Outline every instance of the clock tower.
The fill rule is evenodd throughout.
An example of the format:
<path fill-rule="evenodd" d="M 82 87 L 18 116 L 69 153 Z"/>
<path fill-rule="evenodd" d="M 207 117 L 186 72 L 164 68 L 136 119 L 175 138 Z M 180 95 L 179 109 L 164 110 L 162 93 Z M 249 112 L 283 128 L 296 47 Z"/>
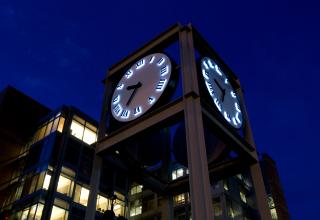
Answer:
<path fill-rule="evenodd" d="M 189 191 L 191 204 L 190 211 L 193 220 L 213 220 L 215 215 L 212 204 L 211 189 L 213 182 L 246 171 L 250 173 L 255 194 L 255 206 L 258 211 L 260 219 L 267 220 L 271 219 L 256 150 L 252 134 L 239 79 L 204 39 L 192 25 L 183 26 L 177 23 L 166 31 L 121 61 L 110 68 L 104 81 L 105 85 L 105 92 L 93 170 L 91 180 L 91 191 L 85 219 L 94 219 L 96 197 L 98 192 L 103 162 L 111 158 L 123 171 L 130 182 L 137 182 L 157 194 L 161 195 L 161 210 L 160 219 L 174 220 L 172 206 L 172 196 L 177 192 Z M 186 175 L 178 180 L 171 176 L 173 164 L 178 164 L 184 167 Z"/>

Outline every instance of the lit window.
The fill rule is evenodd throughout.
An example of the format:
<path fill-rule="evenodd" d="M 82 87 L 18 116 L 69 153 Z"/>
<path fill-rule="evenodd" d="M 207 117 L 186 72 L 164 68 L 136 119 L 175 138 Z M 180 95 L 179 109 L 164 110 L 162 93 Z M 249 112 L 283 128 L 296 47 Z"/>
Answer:
<path fill-rule="evenodd" d="M 124 216 L 125 206 L 125 201 L 124 203 L 125 198 L 122 194 L 118 192 L 114 192 L 114 194 L 115 194 L 117 198 L 114 202 L 114 205 L 113 210 L 115 214 L 115 216 L 120 216 L 118 215 Z"/>
<path fill-rule="evenodd" d="M 243 178 L 241 174 L 238 174 L 236 175 L 239 180 L 242 180 Z"/>
<path fill-rule="evenodd" d="M 43 184 L 43 189 L 48 190 L 49 188 L 51 177 L 52 176 L 46 173 Z"/>
<path fill-rule="evenodd" d="M 51 130 L 53 123 L 52 119 L 47 125 L 45 135 L 43 136 L 46 136 L 50 134 L 51 132 Z"/>
<path fill-rule="evenodd" d="M 26 208 L 28 209 L 23 210 L 21 218 L 21 220 L 27 220 L 29 212 L 29 209 L 31 208 Z"/>
<path fill-rule="evenodd" d="M 246 196 L 244 192 L 240 191 L 240 196 L 241 200 L 245 203 L 247 203 L 247 201 Z"/>
<path fill-rule="evenodd" d="M 76 185 L 75 193 L 74 197 L 74 201 L 81 204 L 82 205 L 87 206 L 89 195 L 90 190 L 89 192 L 89 190 L 79 185 Z"/>
<path fill-rule="evenodd" d="M 71 197 L 72 192 L 73 188 L 73 181 L 70 179 L 64 176 L 60 175 L 57 188 L 57 192 L 61 193 L 67 196 Z"/>
<path fill-rule="evenodd" d="M 42 126 L 44 127 L 41 127 L 39 132 L 39 136 L 38 136 L 36 141 L 39 141 L 40 140 L 45 136 L 46 126 Z"/>
<path fill-rule="evenodd" d="M 34 205 L 25 209 L 21 212 L 21 211 L 17 213 L 17 219 L 23 220 L 32 219 L 36 220 L 40 220 L 42 215 L 44 205 L 40 203 L 36 204 L 34 204 Z"/>
<path fill-rule="evenodd" d="M 224 188 L 227 192 L 229 189 L 228 182 L 226 181 L 223 182 Z"/>
<path fill-rule="evenodd" d="M 229 216 L 233 218 L 235 217 L 234 211 L 231 206 L 229 209 Z"/>
<path fill-rule="evenodd" d="M 213 202 L 214 216 L 221 216 L 222 214 L 222 206 L 221 208 L 220 198 L 218 197 L 219 198 L 215 198 Z"/>
<path fill-rule="evenodd" d="M 60 117 L 60 113 L 59 113 L 47 123 L 46 123 L 43 125 L 36 131 L 32 141 L 32 144 L 42 139 L 47 136 L 51 133 L 56 131 L 57 130 L 60 132 L 62 132 L 65 119 L 61 116 Z"/>
<path fill-rule="evenodd" d="M 62 208 L 55 206 L 53 206 L 51 214 L 50 220 L 67 220 L 68 218 L 68 211 Z"/>
<path fill-rule="evenodd" d="M 172 173 L 172 180 L 174 180 L 180 177 L 184 176 L 184 172 L 183 168 L 178 168 L 180 169 L 173 170 Z"/>
<path fill-rule="evenodd" d="M 82 125 L 78 122 L 74 120 L 73 120 L 71 124 L 70 130 L 71 128 L 71 134 L 81 140 L 82 140 L 84 128 L 83 125 Z"/>
<path fill-rule="evenodd" d="M 142 190 L 143 186 L 141 185 L 135 185 L 137 186 L 133 186 L 131 189 L 131 195 L 132 195 L 142 192 Z"/>
<path fill-rule="evenodd" d="M 130 216 L 134 216 L 139 215 L 142 213 L 142 209 L 141 200 L 136 200 L 132 202 L 130 209 Z"/>
<path fill-rule="evenodd" d="M 62 133 L 65 120 L 65 118 L 64 117 L 60 117 L 59 124 L 58 125 L 58 129 L 57 130 Z"/>
<path fill-rule="evenodd" d="M 278 220 L 278 218 L 277 213 L 275 208 L 271 208 L 273 209 L 270 209 L 272 220 Z"/>
<path fill-rule="evenodd" d="M 91 130 L 86 127 L 84 131 L 83 141 L 90 145 L 91 144 L 95 142 L 96 142 L 96 134 L 95 132 Z"/>
<path fill-rule="evenodd" d="M 175 195 L 174 198 L 174 203 L 175 205 L 179 205 L 184 204 L 189 201 L 189 194 L 187 193 L 181 193 L 183 194 Z"/>
<path fill-rule="evenodd" d="M 44 206 L 43 204 L 38 204 L 37 210 L 35 216 L 35 220 L 40 220 L 41 219 Z"/>
<path fill-rule="evenodd" d="M 106 210 L 110 210 L 111 208 L 111 200 L 106 198 L 107 197 L 104 197 L 100 195 L 97 196 L 96 210 L 100 212 L 105 212 Z"/>
<path fill-rule="evenodd" d="M 70 129 L 72 135 L 90 145 L 91 144 L 95 142 L 96 142 L 97 134 L 97 128 L 77 116 L 74 116 L 71 125 Z"/>

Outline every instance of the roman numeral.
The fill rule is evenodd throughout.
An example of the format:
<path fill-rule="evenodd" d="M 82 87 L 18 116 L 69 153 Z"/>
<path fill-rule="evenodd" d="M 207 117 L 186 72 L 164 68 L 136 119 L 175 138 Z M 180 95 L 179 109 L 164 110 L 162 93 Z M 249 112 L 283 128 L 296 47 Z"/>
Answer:
<path fill-rule="evenodd" d="M 160 80 L 156 87 L 156 91 L 162 91 L 164 88 L 164 84 L 165 86 L 166 79 L 160 79 Z"/>
<path fill-rule="evenodd" d="M 169 67 L 167 66 L 163 66 L 165 67 L 161 67 L 160 71 L 160 75 L 162 76 L 166 75 L 169 71 Z"/>
<path fill-rule="evenodd" d="M 116 115 L 119 116 L 120 112 L 122 111 L 122 109 L 121 105 L 117 104 L 117 105 L 113 107 L 113 110 Z"/>
<path fill-rule="evenodd" d="M 235 126 L 239 125 L 238 124 L 235 118 L 236 117 L 232 117 L 232 121 Z"/>
<path fill-rule="evenodd" d="M 207 69 L 209 69 L 207 62 L 206 64 L 206 60 L 203 60 L 202 64 L 204 65 L 205 69 L 209 70 Z"/>
<path fill-rule="evenodd" d="M 140 106 L 136 107 L 134 110 L 134 114 L 135 116 L 141 113 L 142 111 Z"/>
<path fill-rule="evenodd" d="M 130 113 L 130 111 L 126 109 L 122 111 L 121 114 L 121 118 L 128 118 Z"/>
<path fill-rule="evenodd" d="M 224 115 L 225 119 L 229 122 L 231 122 L 230 115 L 225 111 L 224 110 Z"/>
<path fill-rule="evenodd" d="M 153 55 L 150 59 L 149 63 L 153 63 L 153 62 L 155 58 Z"/>
<path fill-rule="evenodd" d="M 211 69 L 214 69 L 214 65 L 212 64 L 211 60 L 208 60 L 208 63 Z"/>
<path fill-rule="evenodd" d="M 165 58 L 161 57 L 163 58 L 161 58 L 157 61 L 157 65 L 160 66 L 165 62 Z"/>
<path fill-rule="evenodd" d="M 206 81 L 205 81 L 207 88 L 211 96 L 215 95 L 214 94 L 214 91 L 211 83 L 210 83 Z"/>
<path fill-rule="evenodd" d="M 155 98 L 153 97 L 149 97 L 148 100 L 149 104 L 153 104 L 155 102 Z"/>
<path fill-rule="evenodd" d="M 236 98 L 236 93 L 233 91 L 230 92 L 230 93 L 233 98 Z"/>
<path fill-rule="evenodd" d="M 122 90 L 124 86 L 124 84 L 121 84 L 117 85 L 117 90 Z"/>
<path fill-rule="evenodd" d="M 143 59 L 139 61 L 136 63 L 136 69 L 139 69 L 144 66 L 145 62 L 145 60 Z"/>
<path fill-rule="evenodd" d="M 215 70 L 221 77 L 222 75 L 222 73 L 220 69 L 216 64 L 215 66 Z"/>
<path fill-rule="evenodd" d="M 112 103 L 113 101 L 113 104 L 117 104 L 120 100 L 120 95 L 118 95 L 113 99 Z"/>
<path fill-rule="evenodd" d="M 235 104 L 235 108 L 237 112 L 241 112 L 241 110 L 239 105 L 236 101 Z"/>
<path fill-rule="evenodd" d="M 221 105 L 218 99 L 216 98 L 214 98 L 214 102 L 216 106 L 221 113 L 222 110 Z"/>
<path fill-rule="evenodd" d="M 131 76 L 132 76 L 133 72 L 132 70 L 128 70 L 125 75 L 128 80 Z"/>
<path fill-rule="evenodd" d="M 202 68 L 202 73 L 203 77 L 207 80 L 209 80 L 209 76 L 207 72 L 203 69 Z"/>

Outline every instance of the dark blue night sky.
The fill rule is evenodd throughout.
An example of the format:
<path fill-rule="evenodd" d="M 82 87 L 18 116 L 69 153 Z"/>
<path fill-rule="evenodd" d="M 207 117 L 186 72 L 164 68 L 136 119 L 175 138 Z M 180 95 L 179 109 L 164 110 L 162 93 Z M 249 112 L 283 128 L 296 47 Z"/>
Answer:
<path fill-rule="evenodd" d="M 9 84 L 13 86 L 51 108 L 55 108 L 62 104 L 73 105 L 99 120 L 102 100 L 103 86 L 101 82 L 105 75 L 107 68 L 145 43 L 178 21 L 184 24 L 191 22 L 211 44 L 240 79 L 245 92 L 246 101 L 257 145 L 260 152 L 266 152 L 276 159 L 291 214 L 293 220 L 312 220 L 319 219 L 318 213 L 320 193 L 319 159 L 320 145 L 316 140 L 319 130 L 319 107 L 320 41 L 320 5 L 307 0 L 301 1 L 252 1 L 170 1 L 166 0 L 158 1 L 52 1 L 0 0 L 0 90 Z"/>

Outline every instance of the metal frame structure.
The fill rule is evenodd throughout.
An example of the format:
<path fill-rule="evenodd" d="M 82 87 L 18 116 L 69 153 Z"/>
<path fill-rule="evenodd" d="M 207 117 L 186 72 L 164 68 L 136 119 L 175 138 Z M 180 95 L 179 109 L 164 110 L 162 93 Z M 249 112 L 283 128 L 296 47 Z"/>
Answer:
<path fill-rule="evenodd" d="M 195 29 L 191 24 L 184 26 L 176 24 L 141 48 L 118 63 L 110 68 L 107 76 L 104 81 L 105 85 L 105 91 L 101 116 L 95 162 L 91 180 L 91 190 L 86 215 L 87 220 L 94 219 L 95 211 L 96 196 L 99 188 L 99 182 L 102 160 L 100 156 L 106 152 L 113 150 L 115 145 L 128 138 L 144 130 L 152 127 L 163 121 L 169 120 L 174 117 L 183 117 L 185 122 L 185 129 L 188 160 L 189 176 L 181 179 L 179 184 L 189 185 L 191 202 L 192 215 L 192 219 L 199 220 L 210 220 L 214 219 L 210 189 L 210 178 L 221 178 L 229 176 L 250 167 L 257 200 L 257 206 L 262 220 L 267 220 L 271 219 L 269 211 L 261 173 L 258 163 L 258 159 L 248 118 L 243 98 L 239 81 L 230 69 L 229 71 L 241 97 L 245 118 L 245 133 L 243 138 L 218 119 L 202 105 L 200 95 L 195 55 L 195 49 L 218 56 L 214 51 Z M 158 50 L 174 42 L 178 42 L 180 50 L 180 64 L 182 78 L 183 92 L 182 97 L 173 102 L 159 108 L 131 122 L 106 136 L 106 122 L 109 111 L 109 101 L 112 95 L 112 82 L 118 78 L 123 74 L 125 68 L 144 55 Z M 240 158 L 218 164 L 208 164 L 206 153 L 205 141 L 203 123 L 203 114 L 213 123 L 217 132 L 223 136 L 233 147 L 233 151 L 237 152 Z M 146 174 L 145 180 L 149 180 L 149 187 L 154 185 L 154 189 L 163 189 L 162 193 L 173 191 L 177 186 L 177 184 L 165 184 L 150 177 Z M 169 220 L 173 218 L 173 214 L 168 213 L 165 218 Z"/>

